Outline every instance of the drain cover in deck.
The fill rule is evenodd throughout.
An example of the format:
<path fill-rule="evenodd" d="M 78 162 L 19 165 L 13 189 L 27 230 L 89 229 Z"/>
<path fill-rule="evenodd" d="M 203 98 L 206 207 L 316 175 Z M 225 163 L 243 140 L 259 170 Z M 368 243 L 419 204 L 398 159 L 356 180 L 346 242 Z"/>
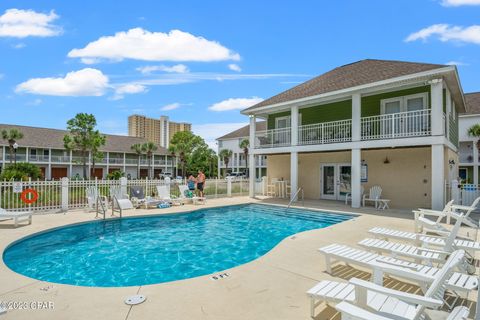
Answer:
<path fill-rule="evenodd" d="M 146 300 L 146 296 L 142 295 L 135 295 L 128 297 L 125 301 L 125 303 L 128 305 L 137 305 L 144 302 Z"/>

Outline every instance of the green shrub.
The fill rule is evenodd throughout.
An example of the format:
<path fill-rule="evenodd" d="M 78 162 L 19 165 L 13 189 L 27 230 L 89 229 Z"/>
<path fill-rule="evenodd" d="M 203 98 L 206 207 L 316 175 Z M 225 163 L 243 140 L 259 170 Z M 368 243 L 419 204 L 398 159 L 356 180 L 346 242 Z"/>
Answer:
<path fill-rule="evenodd" d="M 34 180 L 41 178 L 42 174 L 40 168 L 33 164 L 29 163 L 25 163 L 21 163 L 13 164 L 6 167 L 0 176 L 0 180 L 22 180 L 26 181 L 30 178 Z"/>
<path fill-rule="evenodd" d="M 118 180 L 122 177 L 123 177 L 125 173 L 118 170 L 117 170 L 108 174 L 106 177 L 109 180 Z"/>

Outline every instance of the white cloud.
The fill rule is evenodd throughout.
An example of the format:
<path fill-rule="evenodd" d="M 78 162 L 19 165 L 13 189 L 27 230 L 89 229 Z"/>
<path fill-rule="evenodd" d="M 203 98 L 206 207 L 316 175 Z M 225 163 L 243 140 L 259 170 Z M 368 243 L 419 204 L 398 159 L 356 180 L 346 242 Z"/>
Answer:
<path fill-rule="evenodd" d="M 241 110 L 247 108 L 261 102 L 264 99 L 257 97 L 254 97 L 250 98 L 230 98 L 214 104 L 209 107 L 208 109 L 212 111 L 220 111 Z"/>
<path fill-rule="evenodd" d="M 62 33 L 62 29 L 58 26 L 51 24 L 51 23 L 60 17 L 52 10 L 49 14 L 40 13 L 30 10 L 14 9 L 7 9 L 4 14 L 0 18 L 0 37 L 10 37 L 23 38 L 31 36 L 36 37 L 47 37 L 56 36 Z"/>
<path fill-rule="evenodd" d="M 16 92 L 20 93 L 24 92 L 33 94 L 59 96 L 102 96 L 107 88 L 109 87 L 109 78 L 99 70 L 90 68 L 86 68 L 81 70 L 69 72 L 63 77 L 51 78 L 53 77 L 41 78 L 32 78 L 16 86 Z"/>
<path fill-rule="evenodd" d="M 468 64 L 463 62 L 457 61 L 452 61 L 454 60 L 447 62 L 444 64 L 449 65 L 463 66 L 467 66 Z"/>
<path fill-rule="evenodd" d="M 148 91 L 146 87 L 142 85 L 135 83 L 130 83 L 126 84 L 120 85 L 115 88 L 115 95 L 110 99 L 114 100 L 118 100 L 123 99 L 126 94 L 132 94 L 143 93 L 147 91 Z"/>
<path fill-rule="evenodd" d="M 182 64 L 176 64 L 178 65 L 168 66 L 163 65 L 155 66 L 146 66 L 137 68 L 136 70 L 141 72 L 143 74 L 149 74 L 155 71 L 163 71 L 169 73 L 188 73 L 189 71 L 188 67 L 186 65 Z"/>
<path fill-rule="evenodd" d="M 206 142 L 212 150 L 219 151 L 215 140 L 220 137 L 230 132 L 238 129 L 248 124 L 249 123 L 240 123 L 219 123 L 197 124 L 192 124 L 192 132 L 197 135 L 201 136 Z"/>
<path fill-rule="evenodd" d="M 168 111 L 177 109 L 182 105 L 179 103 L 174 103 L 166 105 L 161 108 L 162 111 Z"/>
<path fill-rule="evenodd" d="M 240 66 L 236 64 L 229 64 L 228 67 L 230 70 L 238 72 L 241 72 L 242 70 Z"/>
<path fill-rule="evenodd" d="M 474 25 L 467 27 L 455 26 L 451 26 L 447 24 L 435 24 L 411 34 L 404 41 L 409 42 L 419 40 L 426 40 L 432 36 L 437 36 L 441 42 L 453 41 L 469 43 L 480 44 L 480 25 Z"/>
<path fill-rule="evenodd" d="M 443 0 L 442 3 L 443 6 L 450 7 L 454 7 L 468 5 L 480 5 L 480 0 Z"/>
<path fill-rule="evenodd" d="M 26 45 L 25 43 L 19 43 L 11 46 L 13 47 L 11 48 L 17 49 L 21 49 L 27 46 Z"/>
<path fill-rule="evenodd" d="M 89 43 L 84 48 L 71 50 L 68 54 L 68 57 L 75 58 L 89 59 L 88 62 L 95 61 L 93 59 L 104 59 L 112 61 L 120 61 L 126 59 L 131 59 L 149 61 L 198 61 L 202 62 L 230 60 L 239 60 L 241 56 L 217 42 L 213 41 L 178 30 L 172 30 L 168 33 L 156 32 L 151 32 L 138 27 L 124 32 L 119 32 L 112 36 L 104 36 L 95 41 Z"/>

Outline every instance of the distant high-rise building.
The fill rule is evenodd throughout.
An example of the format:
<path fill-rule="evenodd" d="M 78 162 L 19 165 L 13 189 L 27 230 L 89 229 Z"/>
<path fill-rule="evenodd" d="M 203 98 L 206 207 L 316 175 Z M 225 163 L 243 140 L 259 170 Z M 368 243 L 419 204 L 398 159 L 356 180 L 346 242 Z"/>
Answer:
<path fill-rule="evenodd" d="M 141 115 L 132 115 L 128 117 L 128 128 L 129 136 L 141 137 L 158 144 L 163 147 L 168 148 L 170 140 L 176 132 L 183 131 L 191 131 L 191 124 L 187 123 L 181 123 L 171 122 L 167 116 L 162 116 L 158 119 L 151 118 Z"/>

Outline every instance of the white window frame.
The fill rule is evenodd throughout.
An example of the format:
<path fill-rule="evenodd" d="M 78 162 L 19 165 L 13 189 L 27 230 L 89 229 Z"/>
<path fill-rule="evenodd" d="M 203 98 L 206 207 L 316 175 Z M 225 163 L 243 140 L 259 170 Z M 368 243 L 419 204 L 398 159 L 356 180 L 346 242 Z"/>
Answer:
<path fill-rule="evenodd" d="M 400 112 L 407 112 L 407 100 L 409 99 L 413 99 L 418 98 L 420 97 L 424 99 L 424 102 L 423 109 L 427 109 L 429 108 L 428 93 L 426 92 L 422 92 L 424 93 L 420 93 L 409 95 L 384 99 L 381 100 L 381 114 L 385 114 L 385 107 L 386 103 L 398 101 L 400 102 Z"/>
<path fill-rule="evenodd" d="M 291 116 L 289 115 L 286 116 L 278 117 L 275 118 L 275 129 L 278 129 L 278 121 L 286 119 L 288 123 L 289 122 L 290 122 L 290 126 L 289 126 L 285 128 L 289 128 L 291 127 Z M 299 111 L 298 116 L 298 124 L 299 126 L 302 125 L 302 115 Z"/>

